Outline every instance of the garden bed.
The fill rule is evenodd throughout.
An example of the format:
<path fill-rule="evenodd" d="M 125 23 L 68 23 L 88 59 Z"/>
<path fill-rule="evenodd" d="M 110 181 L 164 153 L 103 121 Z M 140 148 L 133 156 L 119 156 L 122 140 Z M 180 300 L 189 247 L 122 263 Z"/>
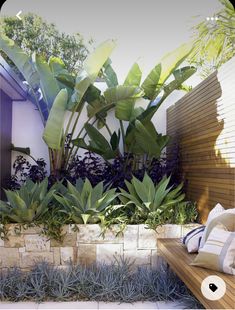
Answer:
<path fill-rule="evenodd" d="M 156 267 L 158 262 L 158 251 L 157 240 L 160 238 L 179 238 L 199 224 L 176 225 L 174 224 L 169 224 L 158 227 L 156 233 L 154 230 L 146 229 L 146 225 L 128 225 L 123 233 L 117 235 L 119 227 L 116 225 L 106 231 L 105 235 L 101 236 L 102 230 L 98 224 L 80 225 L 67 225 L 63 226 L 62 231 L 64 235 L 62 243 L 42 235 L 42 227 L 32 227 L 19 229 L 19 225 L 15 224 L 6 224 L 7 233 L 7 239 L 4 240 L 0 239 L 0 268 L 18 267 L 22 269 L 28 269 L 35 265 L 36 262 L 45 261 L 55 266 L 65 266 L 71 263 L 73 264 L 90 265 L 94 263 L 111 263 L 117 257 L 134 260 L 134 266 L 149 266 Z"/>

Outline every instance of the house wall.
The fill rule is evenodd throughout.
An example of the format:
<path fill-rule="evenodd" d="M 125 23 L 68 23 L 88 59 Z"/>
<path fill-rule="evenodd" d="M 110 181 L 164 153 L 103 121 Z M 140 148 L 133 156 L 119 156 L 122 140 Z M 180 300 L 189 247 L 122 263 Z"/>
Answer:
<path fill-rule="evenodd" d="M 37 159 L 40 158 L 44 158 L 48 164 L 49 163 L 48 158 L 48 153 L 46 145 L 42 139 L 43 127 L 40 117 L 39 113 L 36 109 L 35 105 L 28 101 L 16 102 L 18 101 L 13 101 L 12 110 L 12 143 L 17 147 L 30 147 L 31 155 Z M 12 165 L 17 155 L 21 154 L 14 151 L 12 153 Z"/>
<path fill-rule="evenodd" d="M 188 199 L 197 201 L 202 221 L 206 220 L 209 212 L 218 201 L 226 208 L 230 208 L 235 207 L 235 94 L 234 90 L 235 80 L 235 57 L 218 69 L 220 70 L 212 74 L 195 88 L 167 110 L 167 133 L 173 138 L 167 148 L 167 155 L 169 160 L 178 144 L 180 156 L 180 172 L 181 176 L 186 182 L 186 191 Z"/>
<path fill-rule="evenodd" d="M 0 90 L 0 183 L 1 187 L 0 198 L 4 198 L 4 194 L 3 187 L 4 189 L 7 185 L 7 181 L 9 177 L 9 174 L 11 167 L 10 151 L 11 147 L 11 135 L 12 123 L 11 119 L 12 109 L 12 103 L 11 99 L 4 91 Z"/>

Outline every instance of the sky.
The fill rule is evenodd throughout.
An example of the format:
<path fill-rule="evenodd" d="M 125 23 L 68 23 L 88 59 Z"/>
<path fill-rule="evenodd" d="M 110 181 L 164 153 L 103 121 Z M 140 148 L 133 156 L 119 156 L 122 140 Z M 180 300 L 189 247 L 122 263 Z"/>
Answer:
<path fill-rule="evenodd" d="M 114 69 L 116 70 L 120 80 L 124 79 L 127 72 L 134 62 L 138 62 L 144 74 L 147 74 L 159 61 L 164 55 L 190 39 L 192 33 L 191 29 L 193 25 L 217 12 L 221 7 L 219 0 L 146 0 L 142 1 L 138 0 L 88 0 L 84 1 L 78 0 L 7 0 L 3 5 L 1 9 L 1 15 L 15 16 L 21 9 L 22 13 L 32 12 L 37 14 L 47 21 L 55 23 L 60 30 L 66 33 L 72 34 L 78 32 L 82 35 L 87 42 L 91 37 L 94 41 L 94 46 L 108 39 L 113 39 L 117 40 L 117 46 L 111 57 Z"/>

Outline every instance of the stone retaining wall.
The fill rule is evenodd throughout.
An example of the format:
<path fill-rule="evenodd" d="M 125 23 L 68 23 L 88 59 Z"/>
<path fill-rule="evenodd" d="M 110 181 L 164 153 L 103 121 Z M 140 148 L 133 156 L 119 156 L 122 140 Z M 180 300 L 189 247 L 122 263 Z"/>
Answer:
<path fill-rule="evenodd" d="M 135 265 L 147 265 L 149 266 L 157 264 L 158 255 L 157 240 L 160 238 L 179 238 L 199 224 L 177 225 L 164 225 L 158 228 L 157 232 L 145 228 L 145 225 L 128 225 L 123 234 L 115 238 L 117 226 L 112 229 L 107 231 L 104 238 L 100 236 L 101 230 L 99 225 L 77 225 L 76 232 L 73 225 L 67 225 L 63 227 L 63 232 L 65 236 L 62 243 L 54 240 L 48 240 L 48 238 L 40 234 L 41 230 L 39 227 L 29 228 L 17 232 L 17 225 L 12 224 L 7 226 L 8 232 L 8 240 L 4 240 L 0 239 L 0 268 L 4 268 L 17 266 L 23 269 L 31 268 L 37 261 L 46 261 L 57 266 L 65 266 L 71 262 L 75 264 L 88 264 L 104 262 L 109 263 L 114 260 L 114 256 L 118 257 L 129 258 L 135 261 Z"/>

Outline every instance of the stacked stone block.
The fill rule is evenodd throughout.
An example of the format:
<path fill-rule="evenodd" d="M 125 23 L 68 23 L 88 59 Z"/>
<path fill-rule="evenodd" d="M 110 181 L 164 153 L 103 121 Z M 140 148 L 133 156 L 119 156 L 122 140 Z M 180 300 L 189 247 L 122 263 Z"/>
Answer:
<path fill-rule="evenodd" d="M 109 263 L 120 257 L 133 261 L 135 266 L 141 265 L 150 266 L 156 266 L 159 254 L 157 244 L 159 238 L 179 238 L 199 224 L 177 225 L 164 225 L 157 228 L 156 232 L 152 230 L 146 229 L 146 225 L 128 225 L 123 234 L 116 235 L 119 228 L 115 225 L 105 233 L 104 239 L 101 235 L 101 230 L 100 226 L 96 224 L 90 225 L 65 225 L 63 228 L 64 240 L 60 243 L 55 240 L 50 240 L 45 236 L 41 235 L 41 227 L 35 227 L 21 230 L 21 232 L 17 231 L 17 225 L 12 224 L 7 226 L 8 232 L 8 240 L 4 240 L 0 239 L 0 268 L 17 267 L 24 269 L 28 269 L 38 262 L 45 261 L 56 266 L 66 266 L 71 263 L 76 264 L 84 264 L 89 265 L 95 263 Z"/>

